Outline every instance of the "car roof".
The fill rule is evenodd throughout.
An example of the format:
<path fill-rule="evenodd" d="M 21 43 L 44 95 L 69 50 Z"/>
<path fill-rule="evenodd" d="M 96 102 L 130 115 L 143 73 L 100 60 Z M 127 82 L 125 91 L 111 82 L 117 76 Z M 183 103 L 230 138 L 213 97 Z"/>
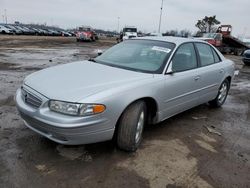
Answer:
<path fill-rule="evenodd" d="M 177 45 L 179 45 L 186 42 L 200 42 L 207 43 L 203 41 L 198 39 L 190 38 L 175 37 L 169 36 L 158 36 L 150 37 L 152 36 L 148 36 L 146 37 L 141 37 L 133 38 L 134 41 L 134 39 L 145 40 L 153 40 L 166 42 L 175 43 Z"/>

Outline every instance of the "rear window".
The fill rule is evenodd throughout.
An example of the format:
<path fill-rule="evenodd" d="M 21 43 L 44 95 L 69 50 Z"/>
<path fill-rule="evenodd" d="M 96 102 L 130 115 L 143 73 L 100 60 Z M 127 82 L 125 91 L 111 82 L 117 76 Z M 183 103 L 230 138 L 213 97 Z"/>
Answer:
<path fill-rule="evenodd" d="M 213 52 L 210 46 L 206 44 L 202 43 L 196 43 L 196 45 L 198 52 L 200 58 L 201 66 L 207 66 L 215 63 L 214 58 Z"/>

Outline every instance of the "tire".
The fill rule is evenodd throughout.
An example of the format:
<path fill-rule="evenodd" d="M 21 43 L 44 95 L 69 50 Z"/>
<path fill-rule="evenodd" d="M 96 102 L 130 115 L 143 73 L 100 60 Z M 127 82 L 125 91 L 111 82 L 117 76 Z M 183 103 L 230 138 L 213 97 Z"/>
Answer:
<path fill-rule="evenodd" d="M 227 79 L 225 80 L 224 80 L 220 87 L 217 95 L 215 99 L 209 102 L 209 104 L 213 107 L 217 107 L 217 108 L 222 106 L 224 103 L 227 97 L 230 85 L 229 81 Z"/>
<path fill-rule="evenodd" d="M 142 134 L 144 126 L 146 122 L 146 106 L 144 102 L 142 101 L 137 101 L 129 106 L 124 112 L 121 117 L 119 121 L 117 133 L 117 144 L 119 148 L 123 150 L 132 152 L 136 151 L 140 144 L 142 140 Z"/>
<path fill-rule="evenodd" d="M 235 49 L 234 54 L 236 56 L 240 56 L 243 52 L 243 50 L 239 49 Z"/>
<path fill-rule="evenodd" d="M 250 66 L 250 62 L 244 61 L 243 62 L 246 66 Z"/>

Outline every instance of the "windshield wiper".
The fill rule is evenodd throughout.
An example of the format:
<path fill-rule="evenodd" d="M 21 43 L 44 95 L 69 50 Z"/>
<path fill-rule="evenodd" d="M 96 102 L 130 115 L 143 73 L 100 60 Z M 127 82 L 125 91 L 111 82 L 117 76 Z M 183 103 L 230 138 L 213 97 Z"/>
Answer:
<path fill-rule="evenodd" d="M 91 59 L 88 59 L 88 61 L 95 62 L 97 61 L 93 58 L 89 58 Z"/>

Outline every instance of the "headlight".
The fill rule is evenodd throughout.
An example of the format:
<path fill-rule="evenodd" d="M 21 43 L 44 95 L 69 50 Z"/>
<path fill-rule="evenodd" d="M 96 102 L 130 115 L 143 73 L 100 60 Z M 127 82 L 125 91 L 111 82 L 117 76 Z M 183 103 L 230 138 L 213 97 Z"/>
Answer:
<path fill-rule="evenodd" d="M 61 113 L 70 115 L 79 116 L 84 116 L 97 114 L 102 112 L 105 111 L 105 106 L 100 104 L 83 104 L 66 102 L 53 100 L 50 100 L 49 105 L 50 110 Z"/>

